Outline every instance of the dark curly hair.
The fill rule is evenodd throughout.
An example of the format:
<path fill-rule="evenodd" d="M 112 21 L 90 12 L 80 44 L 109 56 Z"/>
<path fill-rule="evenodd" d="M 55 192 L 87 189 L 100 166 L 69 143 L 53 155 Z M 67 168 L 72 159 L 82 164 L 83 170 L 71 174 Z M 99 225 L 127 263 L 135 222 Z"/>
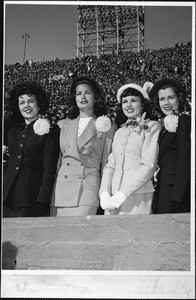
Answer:
<path fill-rule="evenodd" d="M 106 106 L 104 102 L 103 92 L 99 84 L 93 79 L 86 77 L 80 77 L 73 81 L 72 85 L 71 85 L 69 101 L 69 106 L 68 110 L 67 115 L 68 118 L 73 119 L 77 118 L 79 114 L 79 109 L 76 102 L 76 87 L 80 84 L 89 84 L 92 89 L 95 96 L 95 100 L 94 111 L 95 116 L 98 117 L 102 115 L 106 115 L 107 113 Z"/>
<path fill-rule="evenodd" d="M 115 121 L 119 127 L 124 123 L 127 121 L 127 116 L 123 113 L 122 106 L 122 99 L 123 97 L 132 96 L 136 96 L 140 97 L 142 105 L 142 110 L 141 114 L 144 114 L 142 113 L 146 112 L 146 118 L 155 119 L 157 120 L 157 118 L 152 115 L 152 109 L 150 101 L 144 98 L 144 96 L 138 90 L 131 88 L 126 88 L 122 93 L 120 97 L 120 102 L 118 106 L 117 107 L 116 113 L 116 117 Z"/>
<path fill-rule="evenodd" d="M 12 115 L 11 116 L 13 122 L 19 124 L 24 122 L 24 119 L 20 112 L 18 104 L 18 100 L 19 96 L 26 94 L 29 95 L 34 95 L 36 98 L 37 103 L 39 107 L 39 114 L 44 115 L 48 109 L 49 103 L 48 95 L 47 94 L 41 85 L 36 82 L 25 81 L 14 86 L 10 93 L 9 100 L 8 98 L 9 103 L 9 107 Z"/>
<path fill-rule="evenodd" d="M 160 89 L 164 90 L 168 88 L 172 88 L 172 89 L 177 96 L 179 101 L 179 113 L 185 112 L 190 113 L 191 109 L 191 107 L 189 103 L 186 98 L 186 94 L 182 88 L 181 89 L 171 83 L 166 83 L 165 85 L 161 86 L 160 87 L 157 91 L 156 95 L 153 97 L 152 98 L 153 114 L 159 116 L 157 117 L 162 118 L 166 115 L 161 111 L 159 103 L 158 92 Z"/>

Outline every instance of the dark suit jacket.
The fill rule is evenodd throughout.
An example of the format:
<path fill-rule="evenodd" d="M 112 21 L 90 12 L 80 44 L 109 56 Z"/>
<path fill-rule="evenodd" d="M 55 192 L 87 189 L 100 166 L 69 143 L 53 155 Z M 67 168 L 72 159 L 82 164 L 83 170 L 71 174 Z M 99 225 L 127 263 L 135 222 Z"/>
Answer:
<path fill-rule="evenodd" d="M 163 129 L 160 134 L 159 141 L 159 153 L 158 162 L 160 169 L 158 176 L 158 203 L 157 209 L 159 213 L 188 212 L 190 209 L 190 167 L 191 145 L 190 135 L 191 131 L 191 120 L 190 116 L 183 114 L 179 119 L 178 127 L 176 133 L 172 133 L 167 131 Z"/>
<path fill-rule="evenodd" d="M 25 124 L 19 127 L 16 126 L 8 129 L 5 135 L 5 142 L 9 149 L 9 156 L 7 168 L 5 169 L 3 179 L 3 195 L 4 203 L 11 204 L 17 206 L 23 206 L 25 207 L 34 206 L 36 201 L 49 205 L 50 199 L 55 177 L 57 162 L 59 154 L 59 129 L 57 125 L 53 126 L 48 134 L 42 135 L 41 136 L 34 133 L 33 127 L 34 121 L 27 126 Z"/>

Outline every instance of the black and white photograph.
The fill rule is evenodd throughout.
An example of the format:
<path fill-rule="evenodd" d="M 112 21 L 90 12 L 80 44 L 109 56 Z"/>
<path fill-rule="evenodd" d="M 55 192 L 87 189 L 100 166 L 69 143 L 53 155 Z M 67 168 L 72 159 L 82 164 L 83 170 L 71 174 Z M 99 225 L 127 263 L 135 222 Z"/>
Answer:
<path fill-rule="evenodd" d="M 195 2 L 156 1 L 15 1 L 3 1 L 2 125 L 1 254 L 1 298 L 156 299 L 195 299 Z"/>

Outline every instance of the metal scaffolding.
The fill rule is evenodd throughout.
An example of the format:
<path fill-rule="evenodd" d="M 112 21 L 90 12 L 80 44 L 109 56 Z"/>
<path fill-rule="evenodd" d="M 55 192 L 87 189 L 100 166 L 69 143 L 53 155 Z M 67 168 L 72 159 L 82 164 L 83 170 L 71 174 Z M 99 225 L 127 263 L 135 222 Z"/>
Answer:
<path fill-rule="evenodd" d="M 115 6 L 103 5 L 99 6 L 93 5 L 88 6 L 84 5 L 79 5 L 77 8 L 77 57 L 83 57 L 86 55 L 95 55 L 99 56 L 105 54 L 113 53 L 118 54 L 130 51 L 139 52 L 144 49 L 144 6 Z"/>

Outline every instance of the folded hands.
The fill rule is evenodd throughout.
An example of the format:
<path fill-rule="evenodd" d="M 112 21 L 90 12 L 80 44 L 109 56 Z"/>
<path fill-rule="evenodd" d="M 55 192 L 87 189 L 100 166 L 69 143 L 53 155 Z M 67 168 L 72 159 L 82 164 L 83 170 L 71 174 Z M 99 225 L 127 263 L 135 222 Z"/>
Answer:
<path fill-rule="evenodd" d="M 119 208 L 120 206 L 127 198 L 121 191 L 119 191 L 112 196 L 107 192 L 102 192 L 100 195 L 100 204 L 103 210 L 114 210 Z"/>

